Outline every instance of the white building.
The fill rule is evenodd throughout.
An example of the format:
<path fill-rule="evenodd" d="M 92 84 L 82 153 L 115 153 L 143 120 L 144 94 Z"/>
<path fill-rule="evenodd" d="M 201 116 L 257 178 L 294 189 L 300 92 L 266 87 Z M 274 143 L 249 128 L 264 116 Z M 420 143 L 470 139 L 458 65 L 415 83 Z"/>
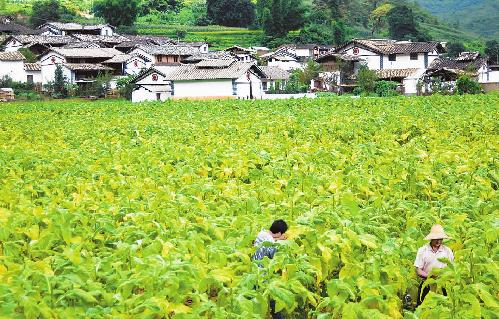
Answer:
<path fill-rule="evenodd" d="M 134 91 L 132 93 L 132 102 L 157 101 L 164 101 L 171 97 L 171 82 L 166 79 L 166 75 L 162 72 L 154 68 L 150 68 L 140 74 L 133 80 L 135 85 Z"/>
<path fill-rule="evenodd" d="M 26 74 L 24 70 L 24 63 L 25 57 L 21 53 L 17 52 L 0 52 L 0 78 L 6 77 L 10 77 L 13 81 L 20 82 L 26 82 Z"/>
<path fill-rule="evenodd" d="M 40 29 L 46 30 L 44 34 L 61 35 L 84 34 L 90 34 L 106 36 L 113 36 L 115 33 L 115 27 L 108 24 L 104 24 L 88 25 L 76 23 L 49 22 L 39 26 L 39 30 Z"/>
<path fill-rule="evenodd" d="M 99 73 L 106 72 L 113 72 L 114 70 L 110 67 L 103 65 L 102 62 L 110 59 L 117 55 L 121 55 L 121 52 L 112 48 L 75 48 L 71 49 L 55 48 L 40 56 L 39 61 L 41 68 L 42 82 L 44 85 L 50 82 L 54 81 L 55 70 L 58 64 L 62 66 L 64 75 L 70 83 L 77 84 L 79 83 L 84 84 L 92 81 Z"/>
<path fill-rule="evenodd" d="M 24 63 L 24 69 L 26 76 L 25 81 L 26 83 L 42 85 L 41 66 L 39 63 Z"/>
<path fill-rule="evenodd" d="M 28 48 L 32 51 L 36 53 L 41 53 L 50 48 L 57 47 L 61 47 L 67 45 L 67 44 L 76 42 L 77 40 L 72 37 L 68 36 L 42 35 L 13 35 L 6 38 L 2 43 L 5 51 L 10 52 L 19 50 L 21 48 Z"/>
<path fill-rule="evenodd" d="M 278 67 L 287 71 L 298 69 L 300 69 L 304 66 L 300 62 L 298 57 L 286 52 L 274 52 L 262 56 L 263 59 L 267 61 L 268 66 Z"/>
<path fill-rule="evenodd" d="M 401 82 L 404 86 L 404 94 L 416 94 L 417 83 L 426 70 L 430 65 L 444 50 L 441 44 L 436 42 L 421 42 L 399 41 L 384 39 L 356 39 L 349 42 L 337 49 L 337 53 L 350 55 L 362 59 L 368 68 L 377 72 L 380 79 L 392 80 Z"/>
<path fill-rule="evenodd" d="M 263 94 L 261 78 L 266 76 L 255 64 L 231 60 L 204 60 L 196 64 L 191 64 L 181 65 L 173 68 L 155 67 L 145 71 L 146 77 L 141 74 L 134 80 L 136 86 L 131 98 L 133 102 L 148 100 L 162 100 L 163 93 L 170 90 L 170 98 L 213 99 L 219 98 L 248 99 L 260 99 Z"/>
<path fill-rule="evenodd" d="M 290 73 L 283 69 L 279 67 L 275 66 L 259 66 L 265 75 L 261 80 L 262 82 L 262 89 L 265 93 L 270 90 L 283 90 L 289 77 L 290 77 Z"/>

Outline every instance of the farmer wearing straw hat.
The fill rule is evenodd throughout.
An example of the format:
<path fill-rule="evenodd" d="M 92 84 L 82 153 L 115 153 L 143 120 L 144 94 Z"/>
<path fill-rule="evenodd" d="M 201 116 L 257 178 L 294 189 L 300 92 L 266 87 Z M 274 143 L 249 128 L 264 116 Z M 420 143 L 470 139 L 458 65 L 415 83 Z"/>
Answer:
<path fill-rule="evenodd" d="M 425 245 L 418 250 L 414 265 L 416 268 L 417 275 L 423 279 L 419 287 L 418 294 L 418 305 L 420 305 L 430 290 L 429 285 L 423 288 L 425 281 L 430 275 L 432 269 L 437 268 L 443 268 L 447 265 L 440 261 L 441 258 L 446 258 L 452 262 L 454 259 L 453 253 L 451 249 L 443 245 L 443 239 L 450 239 L 451 237 L 447 236 L 442 226 L 438 224 L 432 226 L 430 233 L 424 238 L 431 241 L 429 244 Z M 443 294 L 446 295 L 445 289 L 443 289 Z"/>

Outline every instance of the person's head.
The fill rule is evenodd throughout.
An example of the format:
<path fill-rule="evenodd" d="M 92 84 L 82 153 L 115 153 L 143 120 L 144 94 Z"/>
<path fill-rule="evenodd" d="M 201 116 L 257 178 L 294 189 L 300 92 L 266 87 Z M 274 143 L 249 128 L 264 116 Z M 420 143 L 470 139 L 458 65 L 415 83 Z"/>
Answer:
<path fill-rule="evenodd" d="M 271 232 L 273 237 L 276 238 L 280 237 L 281 236 L 287 231 L 288 227 L 288 226 L 284 220 L 280 219 L 279 220 L 275 220 L 272 224 L 270 228 L 270 232 Z"/>
<path fill-rule="evenodd" d="M 442 244 L 443 243 L 443 239 L 447 239 L 450 238 L 445 232 L 442 226 L 438 224 L 436 224 L 432 226 L 432 227 L 429 234 L 425 237 L 425 239 L 430 240 L 430 245 L 433 247 L 439 248 Z"/>

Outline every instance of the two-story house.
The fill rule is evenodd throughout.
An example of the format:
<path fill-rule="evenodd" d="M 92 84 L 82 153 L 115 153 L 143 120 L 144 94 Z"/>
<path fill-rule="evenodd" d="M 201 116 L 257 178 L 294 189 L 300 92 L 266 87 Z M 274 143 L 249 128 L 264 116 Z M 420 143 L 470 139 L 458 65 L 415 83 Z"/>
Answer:
<path fill-rule="evenodd" d="M 85 85 L 92 82 L 95 77 L 104 72 L 114 72 L 113 68 L 101 63 L 112 58 L 117 55 L 121 55 L 121 52 L 113 48 L 79 48 L 73 49 L 53 48 L 42 55 L 39 59 L 39 63 L 41 67 L 42 83 L 44 85 L 50 82 L 54 81 L 55 71 L 57 65 L 61 65 L 65 77 L 71 84 Z"/>
<path fill-rule="evenodd" d="M 405 94 L 415 94 L 417 91 L 417 83 L 431 63 L 441 55 L 445 51 L 442 45 L 437 42 L 422 42 L 400 41 L 385 39 L 355 39 L 336 49 L 336 53 L 345 54 L 361 58 L 369 69 L 376 71 L 380 79 L 393 80 L 403 84 Z"/>

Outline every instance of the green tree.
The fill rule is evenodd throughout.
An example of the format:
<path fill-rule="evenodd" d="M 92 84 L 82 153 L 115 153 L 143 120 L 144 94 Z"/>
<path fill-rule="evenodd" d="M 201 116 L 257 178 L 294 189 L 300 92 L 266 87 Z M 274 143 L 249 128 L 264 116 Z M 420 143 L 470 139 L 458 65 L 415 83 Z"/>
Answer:
<path fill-rule="evenodd" d="M 314 5 L 317 9 L 321 10 L 325 9 L 328 10 L 329 16 L 333 19 L 339 19 L 343 17 L 346 10 L 345 5 L 346 7 L 347 1 L 343 0 L 314 0 Z"/>
<path fill-rule="evenodd" d="M 371 27 L 371 35 L 375 35 L 373 34 L 378 31 L 383 27 L 385 26 L 388 14 L 393 8 L 393 5 L 389 3 L 386 3 L 372 10 L 369 16 L 369 20 Z"/>
<path fill-rule="evenodd" d="M 63 72 L 61 65 L 57 65 L 55 71 L 54 76 L 53 89 L 52 96 L 56 98 L 66 98 L 68 93 L 66 88 L 67 82 L 67 80 L 64 75 Z"/>
<path fill-rule="evenodd" d="M 406 5 L 402 5 L 393 7 L 387 14 L 387 20 L 389 28 L 389 34 L 392 39 L 402 40 L 415 39 L 420 35 L 417 26 L 413 10 Z"/>
<path fill-rule="evenodd" d="M 98 0 L 94 5 L 93 10 L 96 16 L 101 17 L 108 23 L 115 26 L 130 26 L 134 23 L 138 13 L 139 5 L 139 0 Z"/>
<path fill-rule="evenodd" d="M 482 92 L 482 88 L 480 84 L 476 81 L 471 78 L 467 75 L 461 75 L 456 82 L 456 87 L 457 91 L 460 95 L 465 94 L 478 94 Z"/>
<path fill-rule="evenodd" d="M 376 82 L 378 81 L 378 77 L 376 73 L 372 70 L 371 70 L 366 66 L 361 66 L 358 72 L 357 77 L 357 90 L 359 93 L 366 94 L 370 94 L 375 92 L 376 88 Z"/>
<path fill-rule="evenodd" d="M 447 45 L 446 49 L 447 51 L 447 56 L 450 57 L 454 58 L 458 56 L 459 56 L 460 53 L 465 51 L 466 50 L 464 44 L 460 42 L 449 42 Z"/>
<path fill-rule="evenodd" d="M 306 8 L 302 0 L 264 0 L 266 5 L 261 8 L 263 10 L 262 15 L 262 24 L 265 34 L 270 37 L 285 37 L 289 31 L 298 29 L 303 25 Z"/>
<path fill-rule="evenodd" d="M 486 42 L 485 53 L 486 54 L 490 57 L 489 58 L 493 63 L 498 64 L 499 64 L 499 42 L 496 40 L 490 40 Z"/>
<path fill-rule="evenodd" d="M 227 26 L 245 27 L 253 23 L 255 16 L 255 8 L 251 0 L 207 0 L 206 4 L 207 6 L 207 12 L 208 18 L 212 20 L 216 24 Z"/>
<path fill-rule="evenodd" d="M 140 15 L 145 15 L 151 12 L 174 12 L 178 13 L 183 5 L 183 0 L 144 0 L 140 5 Z"/>
<path fill-rule="evenodd" d="M 32 11 L 29 20 L 32 25 L 36 27 L 43 24 L 47 22 L 55 21 L 59 21 L 62 15 L 70 13 L 58 0 L 38 0 L 32 3 Z"/>

